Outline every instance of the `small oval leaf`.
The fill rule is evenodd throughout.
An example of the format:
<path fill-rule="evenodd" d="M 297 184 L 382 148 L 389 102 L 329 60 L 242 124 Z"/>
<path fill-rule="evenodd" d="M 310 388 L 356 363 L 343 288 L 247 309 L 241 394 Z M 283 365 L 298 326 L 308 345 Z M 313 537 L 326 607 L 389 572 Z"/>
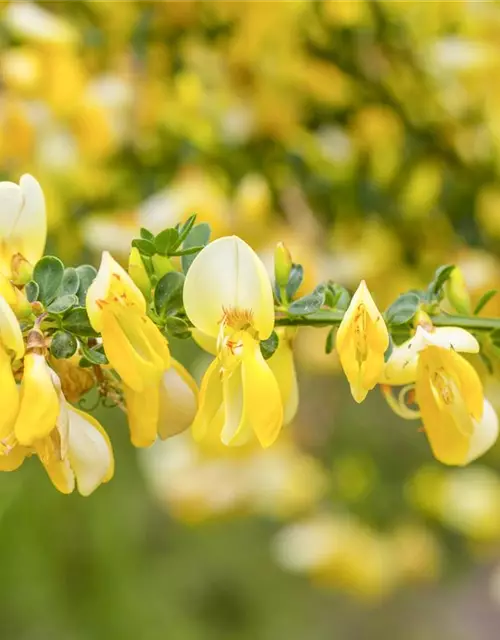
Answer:
<path fill-rule="evenodd" d="M 33 275 L 33 280 L 38 284 L 39 290 L 38 299 L 45 304 L 50 303 L 55 297 L 63 281 L 64 270 L 64 266 L 62 262 L 59 258 L 52 256 L 45 256 L 35 264 Z"/>
<path fill-rule="evenodd" d="M 279 338 L 276 332 L 274 330 L 266 340 L 260 341 L 260 346 L 261 352 L 263 356 L 266 360 L 270 358 L 275 352 L 279 345 Z"/>
<path fill-rule="evenodd" d="M 75 354 L 78 347 L 78 343 L 75 337 L 67 331 L 58 331 L 53 335 L 50 347 L 50 351 L 53 356 L 58 359 L 66 359 L 71 357 Z"/>
<path fill-rule="evenodd" d="M 161 278 L 156 286 L 154 294 L 154 303 L 156 312 L 161 316 L 165 316 L 169 310 L 182 307 L 182 294 L 185 277 L 182 273 L 173 271 L 167 273 Z"/>
<path fill-rule="evenodd" d="M 57 298 L 45 308 L 50 314 L 62 314 L 68 311 L 75 306 L 79 304 L 78 299 L 76 295 L 72 294 L 73 295 L 63 295 Z"/>

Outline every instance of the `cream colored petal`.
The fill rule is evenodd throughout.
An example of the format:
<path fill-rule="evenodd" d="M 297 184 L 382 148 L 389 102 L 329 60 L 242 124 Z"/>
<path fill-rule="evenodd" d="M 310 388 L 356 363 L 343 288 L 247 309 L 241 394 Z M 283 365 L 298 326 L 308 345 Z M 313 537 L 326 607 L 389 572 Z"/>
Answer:
<path fill-rule="evenodd" d="M 21 330 L 17 319 L 14 313 L 4 298 L 0 296 L 0 341 L 4 347 L 14 355 L 15 359 L 20 359 L 24 356 L 25 347 Z"/>
<path fill-rule="evenodd" d="M 426 331 L 421 327 L 417 327 L 417 335 L 420 331 L 423 338 L 423 342 L 430 345 L 439 346 L 448 349 L 452 349 L 457 352 L 474 353 L 478 353 L 480 349 L 477 339 L 469 332 L 459 327 L 437 327 L 431 332 Z"/>
<path fill-rule="evenodd" d="M 5 440 L 9 442 L 14 426 L 19 408 L 19 391 L 12 372 L 10 358 L 1 346 L 0 349 L 0 387 L 1 391 L 0 398 L 0 440 Z"/>
<path fill-rule="evenodd" d="M 220 329 L 220 322 L 226 309 L 235 309 L 253 312 L 253 327 L 258 331 L 260 339 L 266 339 L 272 332 L 274 325 L 274 306 L 272 289 L 268 274 L 263 264 L 253 250 L 237 236 L 227 236 L 219 239 L 211 243 L 200 252 L 193 262 L 187 275 L 184 287 L 184 306 L 188 316 L 197 329 L 210 336 L 217 337 Z"/>
<path fill-rule="evenodd" d="M 69 451 L 68 455 L 70 463 L 76 477 L 77 487 L 80 494 L 84 496 L 90 495 L 102 482 L 106 482 L 112 474 L 114 463 L 112 450 L 108 438 L 104 436 L 102 426 L 96 427 L 96 421 L 93 417 L 69 407 Z"/>
<path fill-rule="evenodd" d="M 15 222 L 9 242 L 17 252 L 21 253 L 31 264 L 35 264 L 43 255 L 46 241 L 47 229 L 47 224 L 44 194 L 38 181 L 29 174 L 24 174 L 20 180 L 20 186 L 23 198 L 23 205 L 20 213 Z"/>
<path fill-rule="evenodd" d="M 158 435 L 163 439 L 180 433 L 192 425 L 197 411 L 197 401 L 198 391 L 195 382 L 185 368 L 177 360 L 172 359 L 172 365 L 163 375 L 160 385 L 160 414 L 158 424 Z"/>
<path fill-rule="evenodd" d="M 15 222 L 20 214 L 23 204 L 23 195 L 20 186 L 14 182 L 4 181 L 0 183 L 0 236 L 5 242 L 10 236 L 15 225 Z"/>
<path fill-rule="evenodd" d="M 499 431 L 499 422 L 498 417 L 492 405 L 485 399 L 483 409 L 483 415 L 480 421 L 474 421 L 475 428 L 469 444 L 469 450 L 464 464 L 467 464 L 478 458 L 488 451 L 495 443 L 497 439 Z"/>

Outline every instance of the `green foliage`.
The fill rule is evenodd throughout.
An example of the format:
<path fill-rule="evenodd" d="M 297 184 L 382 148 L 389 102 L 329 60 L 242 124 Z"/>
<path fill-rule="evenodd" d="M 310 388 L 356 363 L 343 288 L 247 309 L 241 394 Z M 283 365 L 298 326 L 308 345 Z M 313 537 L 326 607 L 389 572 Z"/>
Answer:
<path fill-rule="evenodd" d="M 261 352 L 263 356 L 266 360 L 270 358 L 275 352 L 279 345 L 279 338 L 276 332 L 274 330 L 269 337 L 265 340 L 260 341 L 260 346 Z"/>
<path fill-rule="evenodd" d="M 196 248 L 195 253 L 187 253 L 183 254 L 181 259 L 182 269 L 186 275 L 195 257 L 195 254 L 202 248 L 207 245 L 210 239 L 211 231 L 210 226 L 206 223 L 201 223 L 191 228 L 189 234 L 185 239 L 183 243 L 183 250 L 188 252 Z"/>
<path fill-rule="evenodd" d="M 493 297 L 498 293 L 498 289 L 491 289 L 486 292 L 482 295 L 475 308 L 473 312 L 474 315 L 478 315 Z"/>
<path fill-rule="evenodd" d="M 53 356 L 58 359 L 66 359 L 72 357 L 76 352 L 78 347 L 78 343 L 75 337 L 70 332 L 59 330 L 53 335 L 50 347 L 50 351 Z"/>
<path fill-rule="evenodd" d="M 45 256 L 35 265 L 33 273 L 33 279 L 37 284 L 39 289 L 38 298 L 43 304 L 50 304 L 56 296 L 62 284 L 64 275 L 64 266 L 62 262 L 59 258 L 52 256 Z"/>
<path fill-rule="evenodd" d="M 79 284 L 77 292 L 80 306 L 84 306 L 86 302 L 86 297 L 88 289 L 95 278 L 97 274 L 96 270 L 93 266 L 89 265 L 82 265 L 75 268 L 79 278 Z"/>
<path fill-rule="evenodd" d="M 85 308 L 81 307 L 73 309 L 62 318 L 61 325 L 65 330 L 77 336 L 88 337 L 94 337 L 98 335 L 96 331 L 92 327 L 89 320 L 88 314 Z"/>
<path fill-rule="evenodd" d="M 154 293 L 154 304 L 156 312 L 160 317 L 164 318 L 169 314 L 182 307 L 182 295 L 185 276 L 178 272 L 173 271 L 166 274 L 161 278 L 156 286 Z"/>
<path fill-rule="evenodd" d="M 285 289 L 287 298 L 288 300 L 292 300 L 302 283 L 304 275 L 304 271 L 302 265 L 294 263 L 293 262 L 289 277 L 288 282 Z"/>
<path fill-rule="evenodd" d="M 319 310 L 325 301 L 325 295 L 324 288 L 320 286 L 317 288 L 310 294 L 296 300 L 288 307 L 288 313 L 293 316 L 305 316 L 313 313 Z"/>
<path fill-rule="evenodd" d="M 412 320 L 419 308 L 421 302 L 419 296 L 415 293 L 410 292 L 402 295 L 385 311 L 385 318 L 388 325 L 402 325 L 408 323 Z"/>

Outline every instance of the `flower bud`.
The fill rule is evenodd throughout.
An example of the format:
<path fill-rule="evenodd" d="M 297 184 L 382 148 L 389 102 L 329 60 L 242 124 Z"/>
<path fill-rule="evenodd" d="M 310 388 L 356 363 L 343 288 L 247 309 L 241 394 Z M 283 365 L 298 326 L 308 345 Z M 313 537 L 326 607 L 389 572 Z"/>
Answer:
<path fill-rule="evenodd" d="M 136 247 L 133 247 L 130 252 L 128 266 L 128 273 L 134 282 L 148 301 L 151 297 L 151 283 L 139 251 Z"/>
<path fill-rule="evenodd" d="M 431 319 L 429 315 L 423 310 L 419 309 L 415 315 L 413 321 L 414 328 L 421 327 L 427 331 L 431 333 L 434 327 Z"/>
<path fill-rule="evenodd" d="M 164 275 L 169 272 L 175 270 L 170 258 L 157 254 L 152 257 L 152 262 L 155 274 L 159 280 Z"/>
<path fill-rule="evenodd" d="M 470 295 L 466 287 L 465 280 L 462 271 L 456 266 L 451 273 L 450 277 L 446 282 L 444 286 L 445 295 L 447 300 L 458 313 L 469 315 L 471 312 L 471 304 Z"/>
<path fill-rule="evenodd" d="M 279 242 L 276 247 L 274 256 L 275 270 L 275 278 L 276 282 L 279 287 L 286 287 L 292 267 L 292 260 L 290 252 L 283 242 Z"/>

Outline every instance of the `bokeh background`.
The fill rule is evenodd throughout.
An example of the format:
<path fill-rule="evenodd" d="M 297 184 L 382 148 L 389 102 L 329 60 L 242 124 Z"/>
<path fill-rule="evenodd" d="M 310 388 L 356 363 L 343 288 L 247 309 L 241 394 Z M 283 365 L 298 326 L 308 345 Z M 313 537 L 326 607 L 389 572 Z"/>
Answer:
<path fill-rule="evenodd" d="M 213 226 L 213 237 L 237 232 L 270 264 L 275 241 L 284 240 L 306 271 L 304 292 L 326 277 L 353 289 L 365 277 L 383 309 L 402 291 L 426 284 L 440 263 L 460 264 L 474 298 L 498 285 L 500 269 L 500 2 L 475 0 L 436 1 L 356 0 L 123 2 L 74 0 L 66 2 L 0 2 L 0 179 L 17 180 L 22 173 L 33 172 L 46 192 L 50 230 L 48 249 L 70 264 L 97 263 L 104 247 L 123 260 L 141 225 L 156 232 L 195 213 Z M 117 476 L 88 499 L 58 494 L 34 460 L 0 479 L 0 638 L 7 640 L 230 640 L 357 640 L 385 638 L 460 640 L 497 640 L 500 626 L 500 446 L 466 469 L 447 469 L 434 461 L 418 424 L 396 419 L 375 390 L 359 408 L 352 400 L 334 355 L 324 355 L 324 331 L 303 329 L 295 341 L 302 402 L 296 419 L 270 451 L 208 449 L 195 446 L 187 433 L 140 453 L 130 447 L 124 416 L 101 409 L 98 416 L 109 430 L 117 456 Z M 208 360 L 197 348 L 183 341 L 173 345 L 174 352 L 199 379 Z M 483 363 L 477 361 L 489 398 L 500 411 L 499 385 Z M 500 303 L 493 298 L 483 314 L 499 315 Z"/>

